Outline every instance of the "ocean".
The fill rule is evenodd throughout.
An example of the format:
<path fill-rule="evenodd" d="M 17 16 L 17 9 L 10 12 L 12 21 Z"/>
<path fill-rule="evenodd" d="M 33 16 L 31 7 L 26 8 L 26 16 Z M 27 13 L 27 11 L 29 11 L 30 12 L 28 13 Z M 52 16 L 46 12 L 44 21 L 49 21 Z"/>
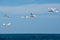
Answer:
<path fill-rule="evenodd" d="M 60 40 L 60 34 L 0 34 L 0 40 Z"/>

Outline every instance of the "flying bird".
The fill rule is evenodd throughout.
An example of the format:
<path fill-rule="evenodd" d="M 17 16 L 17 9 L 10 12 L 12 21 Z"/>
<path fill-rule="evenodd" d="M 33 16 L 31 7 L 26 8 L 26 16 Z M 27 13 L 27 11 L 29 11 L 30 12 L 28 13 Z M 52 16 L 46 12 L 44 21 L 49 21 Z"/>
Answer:
<path fill-rule="evenodd" d="M 6 13 L 4 16 L 6 18 L 10 18 L 10 15 L 9 17 Z"/>
<path fill-rule="evenodd" d="M 9 23 L 3 23 L 3 26 L 9 27 L 11 25 L 10 21 Z"/>
<path fill-rule="evenodd" d="M 48 12 L 57 12 L 58 14 L 59 10 L 60 9 L 55 8 L 48 8 Z"/>
<path fill-rule="evenodd" d="M 29 16 L 23 16 L 20 18 L 35 18 L 37 16 L 32 13 L 31 12 Z"/>

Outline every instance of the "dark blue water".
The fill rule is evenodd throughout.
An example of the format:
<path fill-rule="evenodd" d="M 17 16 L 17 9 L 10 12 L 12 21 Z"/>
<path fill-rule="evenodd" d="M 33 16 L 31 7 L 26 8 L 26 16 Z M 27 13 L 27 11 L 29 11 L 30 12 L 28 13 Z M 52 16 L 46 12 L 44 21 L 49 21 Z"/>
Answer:
<path fill-rule="evenodd" d="M 60 40 L 60 34 L 0 34 L 0 40 Z"/>

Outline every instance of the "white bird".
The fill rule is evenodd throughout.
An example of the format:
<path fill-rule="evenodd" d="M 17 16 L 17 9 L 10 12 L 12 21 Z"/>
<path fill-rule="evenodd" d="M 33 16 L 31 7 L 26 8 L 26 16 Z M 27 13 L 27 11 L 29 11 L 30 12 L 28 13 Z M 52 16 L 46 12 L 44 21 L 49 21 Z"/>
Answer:
<path fill-rule="evenodd" d="M 57 12 L 58 14 L 59 10 L 60 9 L 55 8 L 48 8 L 48 12 Z"/>
<path fill-rule="evenodd" d="M 7 26 L 7 27 L 11 25 L 10 21 L 9 23 L 3 23 L 3 26 Z"/>
<path fill-rule="evenodd" d="M 21 16 L 21 18 L 35 18 L 37 16 L 32 14 L 32 13 L 28 16 Z"/>

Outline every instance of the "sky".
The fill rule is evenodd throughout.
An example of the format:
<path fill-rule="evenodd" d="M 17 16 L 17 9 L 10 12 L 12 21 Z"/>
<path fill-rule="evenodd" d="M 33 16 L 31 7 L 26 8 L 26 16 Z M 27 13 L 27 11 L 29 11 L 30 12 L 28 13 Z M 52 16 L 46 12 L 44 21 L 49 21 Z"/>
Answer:
<path fill-rule="evenodd" d="M 42 13 L 40 12 L 45 11 L 46 13 L 46 11 L 50 6 L 50 8 L 53 7 L 60 8 L 60 1 L 59 3 L 60 0 L 51 0 L 53 1 L 49 0 L 44 1 L 46 0 L 0 0 L 0 12 L 7 13 L 28 13 L 33 12 L 33 13 L 37 11 L 38 12 Z M 44 6 L 46 7 L 41 7 Z M 43 8 L 43 9 L 42 10 L 42 8 Z M 37 9 L 38 10 L 36 10 L 36 9 Z M 19 12 L 19 10 L 20 10 L 20 11 Z M 22 10 L 23 10 L 23 11 L 22 12 Z M 32 12 L 32 10 L 33 10 L 33 11 Z"/>
<path fill-rule="evenodd" d="M 46 0 L 47 1 L 43 0 L 0 0 L 0 5 L 5 6 L 18 6 L 28 4 L 37 4 L 35 3 L 40 4 L 51 3 L 60 3 L 59 1 L 60 1 L 60 0 Z"/>
<path fill-rule="evenodd" d="M 50 7 L 55 8 L 56 8 L 60 9 L 60 0 L 45 0 L 47 1 L 43 0 L 0 0 L 0 33 L 4 33 L 2 34 L 9 33 L 60 33 L 60 13 L 51 14 L 48 12 L 48 8 L 52 8 Z M 38 16 L 35 18 L 28 19 L 22 18 L 20 17 L 23 16 L 30 15 L 31 11 L 34 15 Z M 11 22 L 11 25 L 8 27 L 2 26 L 4 25 L 2 24 L 7 22 Z M 3 17 L 4 14 L 8 14 L 11 18 L 7 18 Z M 35 13 L 36 14 L 34 14 L 34 13 Z M 49 17 L 49 15 L 50 15 L 50 16 Z"/>

